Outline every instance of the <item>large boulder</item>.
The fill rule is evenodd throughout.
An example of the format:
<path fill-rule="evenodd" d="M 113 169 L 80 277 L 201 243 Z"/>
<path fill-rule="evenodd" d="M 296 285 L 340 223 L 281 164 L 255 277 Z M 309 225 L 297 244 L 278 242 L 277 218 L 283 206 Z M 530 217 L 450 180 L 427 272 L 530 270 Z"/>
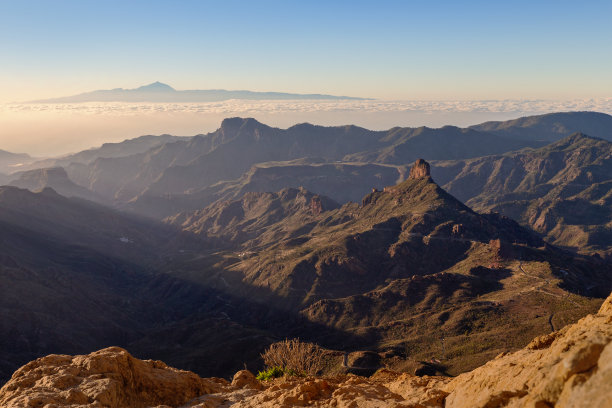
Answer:
<path fill-rule="evenodd" d="M 223 380 L 215 379 L 202 379 L 194 373 L 169 367 L 161 361 L 143 360 L 136 359 L 125 350 L 118 347 L 111 347 L 86 355 L 69 356 L 65 355 L 51 355 L 32 361 L 15 372 L 10 380 L 0 391 L 0 406 L 5 408 L 54 407 L 77 407 L 142 408 L 162 405 L 179 406 L 198 396 L 220 391 L 223 387 Z"/>

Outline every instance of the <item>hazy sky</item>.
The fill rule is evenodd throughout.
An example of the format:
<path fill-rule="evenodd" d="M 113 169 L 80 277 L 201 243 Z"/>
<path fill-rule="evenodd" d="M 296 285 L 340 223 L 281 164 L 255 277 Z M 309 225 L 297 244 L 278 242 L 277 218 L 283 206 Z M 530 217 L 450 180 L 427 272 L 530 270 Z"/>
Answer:
<path fill-rule="evenodd" d="M 95 0 L 0 0 L 0 149 L 43 155 L 55 155 L 150 133 L 191 135 L 215 130 L 225 116 L 251 116 L 270 125 L 286 127 L 301 121 L 328 125 L 355 124 L 375 129 L 403 126 L 465 125 L 561 110 L 597 110 L 612 114 L 612 0 L 596 1 L 441 1 L 429 0 L 415 1 L 217 0 L 213 1 Z M 371 102 L 232 102 L 217 104 L 98 104 L 65 106 L 24 105 L 16 102 L 71 95 L 96 89 L 133 88 L 159 80 L 178 89 L 237 89 L 375 97 Z"/>
<path fill-rule="evenodd" d="M 610 97 L 612 92 L 612 1 L 490 1 L 358 1 L 231 1 L 188 1 L 0 0 L 0 103 L 66 95 L 92 90 L 119 87 L 132 88 L 158 80 L 179 89 L 204 89 L 215 88 L 338 94 L 391 99 L 469 99 Z"/>

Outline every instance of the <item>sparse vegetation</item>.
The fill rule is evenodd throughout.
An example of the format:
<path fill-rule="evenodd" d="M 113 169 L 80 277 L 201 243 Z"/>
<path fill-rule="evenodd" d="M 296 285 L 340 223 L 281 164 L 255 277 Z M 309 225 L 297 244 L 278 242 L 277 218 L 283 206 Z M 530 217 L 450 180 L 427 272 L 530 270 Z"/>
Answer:
<path fill-rule="evenodd" d="M 322 348 L 315 344 L 311 343 L 303 342 L 298 339 L 286 339 L 282 341 L 272 344 L 261 356 L 268 370 L 259 373 L 262 377 L 269 375 L 266 379 L 273 378 L 284 375 L 315 375 L 323 368 L 325 352 Z M 283 374 L 276 375 L 280 372 Z"/>
<path fill-rule="evenodd" d="M 256 378 L 261 381 L 267 381 L 272 379 L 281 377 L 285 375 L 285 371 L 282 367 L 274 366 L 258 372 Z"/>

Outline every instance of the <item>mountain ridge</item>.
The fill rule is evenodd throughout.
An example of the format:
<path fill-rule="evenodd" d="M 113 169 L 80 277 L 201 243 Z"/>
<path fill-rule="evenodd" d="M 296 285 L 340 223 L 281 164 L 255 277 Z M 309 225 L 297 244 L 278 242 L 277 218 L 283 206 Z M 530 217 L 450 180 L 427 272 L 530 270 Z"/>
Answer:
<path fill-rule="evenodd" d="M 609 209 L 612 192 L 612 143 L 602 138 L 591 137 L 578 132 L 538 149 L 528 149 L 469 160 L 434 163 L 433 172 L 443 179 L 442 183 L 447 190 L 479 211 L 497 211 L 507 215 L 545 235 L 552 243 L 592 253 L 600 252 L 605 256 L 611 255 L 612 215 Z"/>
<path fill-rule="evenodd" d="M 0 355 L 0 375 L 7 375 L 19 364 L 46 351 L 68 352 L 117 344 L 132 349 L 137 355 L 155 357 L 204 374 L 235 372 L 243 361 L 256 366 L 261 351 L 276 339 L 298 337 L 335 350 L 370 350 L 390 356 L 384 362 L 400 369 L 410 357 L 423 360 L 428 352 L 415 346 L 444 332 L 449 352 L 448 371 L 456 374 L 484 363 L 502 349 L 522 347 L 530 336 L 546 333 L 552 323 L 572 322 L 598 305 L 600 293 L 609 283 L 609 270 L 594 261 L 544 245 L 538 236 L 499 214 L 478 214 L 441 189 L 430 177 L 425 162 L 418 162 L 404 182 L 366 195 L 360 203 L 348 203 L 339 208 L 304 190 L 287 189 L 278 193 L 251 193 L 239 200 L 214 203 L 195 216 L 178 219 L 181 228 L 126 214 L 83 200 L 65 198 L 48 188 L 36 193 L 14 187 L 0 187 L 0 280 L 4 280 L 0 287 L 12 287 L 11 296 L 0 299 L 1 320 L 20 342 L 5 338 L 2 349 L 14 352 Z M 79 312 L 78 325 L 56 318 Z M 39 326 L 48 334 L 44 345 L 33 328 Z M 24 314 L 10 319 L 17 304 Z M 404 306 L 390 309 L 388 302 Z M 510 324 L 520 316 L 520 326 Z M 465 349 L 465 341 L 477 348 Z M 63 327 L 58 335 L 52 327 Z M 465 333 L 474 333 L 467 341 Z"/>
<path fill-rule="evenodd" d="M 542 140 L 551 141 L 557 140 L 562 137 L 577 132 L 582 132 L 595 137 L 600 137 L 612 142 L 612 116 L 600 112 L 584 111 L 578 112 L 558 112 L 532 116 L 522 117 L 517 119 L 505 121 L 493 121 L 471 126 L 470 128 L 489 132 L 510 137 L 517 137 L 524 138 L 526 128 L 531 133 Z"/>
<path fill-rule="evenodd" d="M 281 220 L 276 224 L 268 224 L 256 238 L 236 234 L 231 222 L 223 232 L 239 239 L 234 241 L 235 248 L 226 248 L 216 255 L 225 261 L 213 276 L 189 277 L 205 285 L 216 287 L 231 297 L 255 299 L 255 303 L 298 314 L 305 322 L 351 334 L 354 338 L 350 342 L 342 334 L 314 336 L 311 332 L 296 330 L 294 336 L 317 342 L 333 349 L 347 347 L 392 352 L 409 347 L 417 357 L 426 352 L 419 344 L 431 337 L 445 336 L 454 356 L 447 363 L 451 371 L 458 372 L 482 363 L 509 344 L 500 333 L 513 333 L 513 348 L 526 341 L 526 333 L 537 334 L 551 325 L 543 318 L 555 307 L 556 319 L 574 319 L 582 308 L 592 308 L 579 299 L 580 308 L 567 308 L 569 296 L 601 288 L 596 297 L 609 289 L 610 269 L 588 258 L 578 257 L 545 244 L 538 235 L 507 218 L 496 214 L 478 214 L 440 188 L 427 173 L 425 163 L 413 167 L 412 177 L 394 186 L 367 194 L 360 204 L 352 203 L 312 216 Z M 198 234 L 205 234 L 206 228 L 201 229 L 218 204 L 213 204 L 209 208 L 177 220 L 180 226 Z M 466 331 L 477 331 L 481 350 L 468 358 L 460 351 Z M 512 322 L 519 313 L 526 326 L 519 329 Z M 530 312 L 516 310 L 517 305 L 530 304 Z M 287 229 L 277 234 L 281 225 Z"/>

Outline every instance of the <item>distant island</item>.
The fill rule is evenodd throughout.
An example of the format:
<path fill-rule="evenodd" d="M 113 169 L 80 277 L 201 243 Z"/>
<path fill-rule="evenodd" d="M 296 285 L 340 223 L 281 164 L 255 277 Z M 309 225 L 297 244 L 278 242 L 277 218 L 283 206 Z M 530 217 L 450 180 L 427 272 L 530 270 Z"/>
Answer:
<path fill-rule="evenodd" d="M 177 90 L 159 81 L 133 89 L 118 88 L 109 90 L 97 90 L 76 95 L 64 97 L 30 101 L 26 103 L 72 103 L 95 102 L 214 102 L 234 99 L 249 100 L 365 100 L 369 98 L 365 98 L 319 94 L 301 94 L 277 92 L 257 92 L 245 90 L 225 90 L 221 89 L 199 90 Z"/>

